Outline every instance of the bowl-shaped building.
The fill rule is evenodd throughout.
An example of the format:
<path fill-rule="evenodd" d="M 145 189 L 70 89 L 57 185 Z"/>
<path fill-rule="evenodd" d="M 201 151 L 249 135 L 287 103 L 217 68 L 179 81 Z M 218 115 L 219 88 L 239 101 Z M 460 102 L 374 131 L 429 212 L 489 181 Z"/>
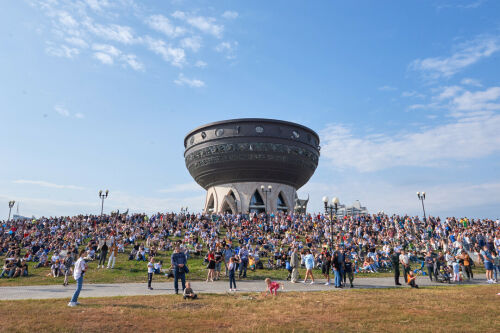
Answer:
<path fill-rule="evenodd" d="M 184 139 L 186 167 L 197 183 L 207 190 L 205 212 L 226 212 L 237 213 L 290 211 L 294 210 L 296 201 L 296 190 L 303 186 L 313 174 L 318 164 L 320 154 L 319 137 L 316 132 L 304 126 L 290 122 L 278 120 L 249 118 L 220 121 L 201 126 L 188 133 Z"/>

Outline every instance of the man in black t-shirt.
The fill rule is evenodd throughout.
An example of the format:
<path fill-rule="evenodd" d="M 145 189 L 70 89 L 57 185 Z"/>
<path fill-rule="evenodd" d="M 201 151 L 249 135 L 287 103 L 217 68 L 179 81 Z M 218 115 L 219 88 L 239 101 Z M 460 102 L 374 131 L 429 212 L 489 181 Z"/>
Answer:
<path fill-rule="evenodd" d="M 345 272 L 346 275 L 349 280 L 350 284 L 350 288 L 351 288 L 355 287 L 353 285 L 354 276 L 353 271 L 353 265 L 348 255 L 346 255 L 345 258 L 344 268 Z"/>
<path fill-rule="evenodd" d="M 399 282 L 400 273 L 399 262 L 399 253 L 393 250 L 390 251 L 390 256 L 394 271 L 395 286 L 396 285 L 401 285 Z"/>

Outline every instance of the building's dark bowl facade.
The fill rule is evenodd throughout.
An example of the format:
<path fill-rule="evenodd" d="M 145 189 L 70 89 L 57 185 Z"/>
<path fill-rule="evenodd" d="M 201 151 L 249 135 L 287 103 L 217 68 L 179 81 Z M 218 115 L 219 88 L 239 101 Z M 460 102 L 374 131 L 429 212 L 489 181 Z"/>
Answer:
<path fill-rule="evenodd" d="M 318 164 L 320 152 L 319 137 L 314 131 L 304 126 L 290 122 L 268 119 L 247 118 L 249 119 L 237 119 L 215 122 L 199 127 L 187 134 L 184 140 L 185 152 L 185 163 L 190 173 L 198 184 L 207 189 L 213 186 L 238 182 L 274 182 L 290 185 L 297 189 L 303 186 L 313 174 Z"/>

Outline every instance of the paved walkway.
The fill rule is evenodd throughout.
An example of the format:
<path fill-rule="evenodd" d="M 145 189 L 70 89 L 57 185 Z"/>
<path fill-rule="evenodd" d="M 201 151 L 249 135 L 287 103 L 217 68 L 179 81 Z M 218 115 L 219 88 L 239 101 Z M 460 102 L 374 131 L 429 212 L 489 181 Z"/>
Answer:
<path fill-rule="evenodd" d="M 174 294 L 173 282 L 161 282 L 155 283 L 153 278 L 153 291 L 148 290 L 146 283 L 95 284 L 84 284 L 80 297 L 99 297 L 122 296 L 151 295 Z M 5 287 L 0 287 L 0 300 L 40 299 L 71 298 L 75 288 L 74 283 L 66 287 L 59 285 L 33 286 Z M 191 283 L 194 291 L 198 293 L 227 293 L 229 288 L 229 282 L 227 280 L 210 283 L 195 281 Z M 354 280 L 355 288 L 389 288 L 394 287 L 394 280 L 391 276 L 384 278 L 360 278 Z M 289 282 L 284 282 L 284 291 L 317 291 L 334 290 L 338 291 L 344 289 L 337 289 L 332 286 L 324 286 L 325 280 L 317 280 L 314 285 L 299 283 L 293 284 Z M 266 287 L 264 281 L 249 281 L 243 280 L 237 282 L 238 292 L 257 292 L 264 291 Z M 443 284 L 430 282 L 428 277 L 417 277 L 417 284 L 421 286 L 446 286 L 449 284 Z M 476 279 L 470 282 L 464 282 L 464 284 L 486 284 L 485 274 L 476 277 Z M 404 279 L 399 279 L 403 284 L 400 288 L 410 288 L 404 285 Z"/>

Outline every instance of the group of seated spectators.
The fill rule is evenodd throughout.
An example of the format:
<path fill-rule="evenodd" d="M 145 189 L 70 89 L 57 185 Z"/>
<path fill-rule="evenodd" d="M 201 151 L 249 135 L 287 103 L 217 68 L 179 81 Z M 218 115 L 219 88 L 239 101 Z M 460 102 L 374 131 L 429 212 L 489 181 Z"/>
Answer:
<path fill-rule="evenodd" d="M 430 251 L 434 260 L 447 265 L 440 264 L 438 270 L 453 265 L 451 257 L 460 264 L 465 260 L 456 258 L 464 252 L 475 258 L 481 262 L 486 254 L 487 260 L 493 260 L 495 279 L 498 269 L 498 252 L 500 248 L 499 220 L 486 219 L 448 218 L 430 217 L 424 220 L 417 217 L 381 214 L 337 217 L 332 222 L 326 214 L 293 214 L 292 213 L 263 214 L 238 215 L 222 214 L 158 213 L 151 216 L 143 214 L 81 215 L 70 217 L 46 217 L 30 220 L 0 221 L 0 258 L 3 262 L 1 277 L 28 276 L 28 262 L 33 262 L 33 268 L 49 267 L 51 276 L 55 277 L 69 274 L 79 248 L 86 247 L 89 251 L 88 260 L 98 260 L 103 269 L 109 252 L 108 268 L 113 268 L 117 253 L 129 252 L 129 260 L 147 261 L 149 257 L 172 250 L 178 242 L 187 257 L 207 255 L 207 264 L 214 259 L 217 273 L 228 264 L 229 258 L 237 256 L 240 276 L 246 277 L 246 269 L 289 269 L 290 255 L 295 248 L 301 251 L 306 249 L 315 257 L 315 267 L 321 267 L 323 259 L 321 255 L 324 248 L 332 250 L 336 248 L 351 259 L 355 273 L 369 273 L 393 269 L 392 252 L 403 250 L 408 252 L 410 260 L 419 266 Z M 213 251 L 213 257 L 208 258 L 209 251 Z M 488 254 L 482 253 L 485 246 Z"/>

